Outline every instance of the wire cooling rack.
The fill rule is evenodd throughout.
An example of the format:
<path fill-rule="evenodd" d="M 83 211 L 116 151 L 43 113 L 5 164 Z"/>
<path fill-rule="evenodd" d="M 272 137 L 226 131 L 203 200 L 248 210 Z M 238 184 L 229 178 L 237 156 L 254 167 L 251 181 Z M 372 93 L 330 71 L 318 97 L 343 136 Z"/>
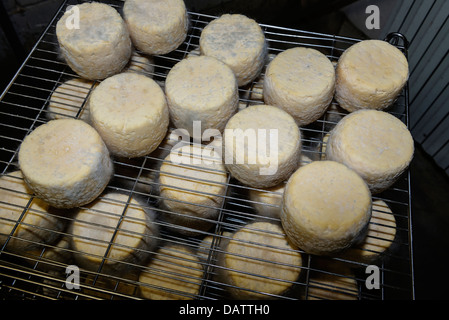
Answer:
<path fill-rule="evenodd" d="M 160 166 L 174 141 L 164 141 L 154 153 L 134 160 L 114 159 L 115 175 L 105 191 L 117 191 L 127 194 L 127 201 L 119 202 L 123 207 L 122 213 L 102 212 L 117 220 L 116 226 L 95 225 L 96 228 L 110 228 L 110 240 L 97 241 L 96 245 L 106 247 L 105 254 L 96 257 L 98 262 L 94 267 L 79 267 L 79 280 L 76 287 L 70 286 L 68 266 L 78 266 L 78 258 L 89 256 L 71 244 L 76 236 L 70 230 L 70 226 L 78 221 L 74 214 L 67 212 L 58 216 L 64 227 L 53 230 L 26 221 L 25 216 L 30 213 L 53 215 L 31 205 L 34 200 L 31 194 L 25 205 L 13 204 L 6 200 L 0 202 L 0 207 L 19 212 L 17 218 L 0 217 L 2 224 L 11 223 L 11 231 L 2 235 L 0 246 L 0 296 L 4 299 L 63 299 L 72 300 L 95 299 L 142 299 L 142 288 L 151 288 L 177 299 L 228 299 L 231 289 L 240 289 L 220 278 L 220 272 L 224 270 L 219 258 L 225 251 L 223 244 L 239 229 L 255 221 L 265 221 L 279 225 L 279 219 L 259 215 L 255 209 L 256 205 L 268 205 L 249 198 L 252 188 L 245 187 L 228 175 L 217 221 L 213 219 L 211 228 L 196 235 L 185 235 L 176 232 L 183 228 L 159 218 L 163 215 L 178 215 L 159 206 L 163 198 L 158 191 L 160 186 L 158 178 Z M 298 279 L 288 282 L 289 290 L 279 296 L 260 292 L 260 298 L 291 299 L 414 299 L 412 236 L 410 204 L 411 198 L 408 172 L 391 188 L 372 199 L 384 201 L 391 210 L 396 221 L 395 236 L 388 250 L 371 263 L 363 262 L 347 257 L 317 257 L 295 249 L 302 257 L 302 266 L 292 266 L 300 271 Z M 66 80 L 79 78 L 60 58 L 55 33 L 56 23 L 69 4 L 75 4 L 82 1 L 65 1 L 2 95 L 0 103 L 0 168 L 2 175 L 12 178 L 11 174 L 18 169 L 17 154 L 20 145 L 26 135 L 49 120 L 49 103 L 56 88 Z M 325 54 L 335 64 L 344 50 L 359 40 L 345 37 L 303 31 L 261 24 L 268 42 L 270 58 L 288 48 L 299 46 L 314 48 Z M 185 42 L 177 49 L 169 54 L 151 57 L 149 68 L 139 70 L 163 86 L 168 72 L 178 62 L 190 54 L 198 54 L 199 37 L 203 28 L 216 17 L 190 12 L 190 29 Z M 324 160 L 327 134 L 346 113 L 334 101 L 324 116 L 312 124 L 302 128 L 303 140 L 303 153 L 312 161 Z M 108 267 L 113 258 L 107 254 L 120 245 L 114 242 L 119 233 L 144 237 L 155 245 L 139 250 L 158 264 L 127 262 L 120 262 L 125 271 Z M 132 197 L 140 200 L 138 206 L 154 212 L 154 224 L 160 232 L 144 235 L 135 235 L 136 231 L 120 229 L 126 219 L 125 208 L 137 205 L 129 201 Z M 263 103 L 261 81 L 263 74 L 251 84 L 239 89 L 240 108 Z M 82 88 L 84 95 L 80 101 L 79 93 L 66 92 L 62 104 L 73 111 L 73 117 L 80 118 L 87 98 L 96 83 L 91 83 Z M 405 87 L 395 104 L 389 111 L 408 125 L 408 87 Z M 34 232 L 48 231 L 56 239 L 49 243 L 22 238 L 15 231 L 25 227 Z M 395 45 L 407 55 L 407 41 L 402 35 L 393 33 L 385 40 Z M 373 264 L 379 269 L 378 287 L 371 288 L 366 282 L 370 274 L 367 267 Z M 33 250 L 8 250 L 12 241 L 22 241 L 26 245 L 32 245 Z M 150 284 L 139 281 L 142 271 L 164 281 Z M 123 1 L 106 1 L 121 12 Z M 21 192 L 0 187 L 0 192 L 10 192 L 13 196 Z M 249 269 L 241 273 L 265 279 Z M 266 278 L 267 282 L 283 279 Z M 195 291 L 185 289 L 197 286 Z M 173 288 L 168 283 L 179 284 Z M 135 60 L 135 66 L 142 62 Z M 164 255 L 160 250 L 165 247 Z"/>

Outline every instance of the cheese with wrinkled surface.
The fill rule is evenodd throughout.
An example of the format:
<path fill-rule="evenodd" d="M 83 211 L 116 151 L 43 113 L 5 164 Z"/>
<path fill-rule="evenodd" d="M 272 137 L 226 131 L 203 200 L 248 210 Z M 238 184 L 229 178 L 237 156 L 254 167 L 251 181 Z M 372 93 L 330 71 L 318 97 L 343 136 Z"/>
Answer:
<path fill-rule="evenodd" d="M 106 4 L 95 2 L 90 3 L 85 3 L 74 6 L 78 11 L 72 8 L 65 13 L 58 22 L 56 28 L 56 34 L 62 55 L 69 66 L 79 75 L 84 78 L 91 80 L 98 80 L 106 78 L 121 71 L 126 65 L 131 57 L 132 49 L 132 45 L 128 30 L 125 23 L 119 13 L 112 7 Z M 74 15 L 79 16 L 79 26 L 71 25 L 74 20 Z"/>
<path fill-rule="evenodd" d="M 89 107 L 92 124 L 102 137 L 112 154 L 128 158 L 133 158 L 147 155 L 156 149 L 166 135 L 169 121 L 169 112 L 165 96 L 159 85 L 153 80 L 141 74 L 126 72 L 111 77 L 101 82 L 92 93 L 89 102 Z"/>
<path fill-rule="evenodd" d="M 263 84 L 264 100 L 266 104 L 273 105 L 283 109 L 293 116 L 300 126 L 309 124 L 320 118 L 324 113 L 330 104 L 333 98 L 335 87 L 335 70 L 330 60 L 323 54 L 317 50 L 303 47 L 295 47 L 287 50 L 279 54 L 271 61 L 266 70 Z"/>
<path fill-rule="evenodd" d="M 413 138 L 406 125 L 400 120 L 387 112 L 375 110 L 358 110 L 344 117 L 330 133 L 326 149 L 326 159 L 341 162 L 358 173 L 365 181 L 374 195 L 391 187 L 408 167 L 413 157 L 414 151 L 414 143 Z"/>
<path fill-rule="evenodd" d="M 284 192 L 281 219 L 283 227 L 290 240 L 300 248 L 310 254 L 323 255 L 333 254 L 348 248 L 365 236 L 371 214 L 371 194 L 365 182 L 352 170 L 337 162 L 331 161 L 315 161 L 307 165 L 299 168 L 289 179 Z"/>
<path fill-rule="evenodd" d="M 224 14 L 209 23 L 203 30 L 200 37 L 200 51 L 202 55 L 211 56 L 226 63 L 234 72 L 237 78 L 239 86 L 243 86 L 254 80 L 260 73 L 266 61 L 267 53 L 267 46 L 264 33 L 256 21 L 240 14 Z"/>
<path fill-rule="evenodd" d="M 241 110 L 228 121 L 223 137 L 223 154 L 227 168 L 236 179 L 246 185 L 257 188 L 272 187 L 286 180 L 291 173 L 296 170 L 301 152 L 301 133 L 293 118 L 286 112 L 276 107 L 265 105 L 253 105 Z M 266 143 L 265 152 L 259 146 Z M 262 134 L 258 135 L 260 129 Z M 274 136 L 272 140 L 269 135 Z M 254 148 L 250 150 L 249 145 Z M 251 140 L 255 141 L 254 145 Z M 277 141 L 275 138 L 277 133 Z"/>
<path fill-rule="evenodd" d="M 208 129 L 215 129 L 222 132 L 228 120 L 237 110 L 239 96 L 236 78 L 231 69 L 224 63 L 212 57 L 202 56 L 196 57 L 192 56 L 179 62 L 172 68 L 168 74 L 165 85 L 165 90 L 169 107 L 171 119 L 176 127 L 182 129 L 187 129 L 191 137 L 201 140 L 201 137 L 194 137 L 193 124 L 194 121 L 201 121 L 201 134 Z"/>
<path fill-rule="evenodd" d="M 336 87 L 335 98 L 341 107 L 350 112 L 361 109 L 370 109 L 383 110 L 392 105 L 404 86 L 408 79 L 409 73 L 409 69 L 408 62 L 405 56 L 399 49 L 385 41 L 377 40 L 366 40 L 355 44 L 350 47 L 343 53 L 338 62 L 336 70 Z"/>
<path fill-rule="evenodd" d="M 184 1 L 180 0 L 127 0 L 123 8 L 124 18 L 127 24 L 131 38 L 135 46 L 141 51 L 151 55 L 158 54 L 166 54 L 176 49 L 183 42 L 187 35 L 189 21 Z"/>
<path fill-rule="evenodd" d="M 113 164 L 108 150 L 101 137 L 96 130 L 82 120 L 72 119 L 58 119 L 39 126 L 24 139 L 19 149 L 19 164 L 25 180 L 30 189 L 34 191 L 37 196 L 53 206 L 59 208 L 73 208 L 92 202 L 105 188 L 113 175 Z"/>

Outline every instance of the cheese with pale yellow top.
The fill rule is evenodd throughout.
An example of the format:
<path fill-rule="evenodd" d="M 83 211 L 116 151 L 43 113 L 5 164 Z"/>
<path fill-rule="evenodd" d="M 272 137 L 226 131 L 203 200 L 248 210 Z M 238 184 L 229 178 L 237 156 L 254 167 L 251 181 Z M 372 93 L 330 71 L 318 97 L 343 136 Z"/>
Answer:
<path fill-rule="evenodd" d="M 299 126 L 310 124 L 320 118 L 324 113 L 330 104 L 333 98 L 335 87 L 335 70 L 330 60 L 322 53 L 314 49 L 302 47 L 295 47 L 278 54 L 269 64 L 265 73 L 263 86 L 264 100 L 266 104 L 273 105 L 283 109 L 293 116 L 297 122 Z"/>
<path fill-rule="evenodd" d="M 63 208 L 72 208 L 84 205 L 94 200 L 105 189 L 113 174 L 113 164 L 108 150 L 101 137 L 96 130 L 82 120 L 70 119 L 58 119 L 39 126 L 24 139 L 19 149 L 19 165 L 25 180 L 30 189 L 39 197 L 54 207 Z"/>
<path fill-rule="evenodd" d="M 154 151 L 166 135 L 169 121 L 169 112 L 165 96 L 159 85 L 153 80 L 141 74 L 125 72 L 104 80 L 93 91 L 89 100 L 89 107 L 92 124 L 102 137 L 111 153 L 118 156 L 129 158 L 144 156 Z"/>
<path fill-rule="evenodd" d="M 336 70 L 336 87 L 335 98 L 341 107 L 350 112 L 361 109 L 370 109 L 383 110 L 392 105 L 408 80 L 409 74 L 409 69 L 408 62 L 405 56 L 399 49 L 385 41 L 377 40 L 366 40 L 357 43 L 348 48 L 339 59 Z"/>

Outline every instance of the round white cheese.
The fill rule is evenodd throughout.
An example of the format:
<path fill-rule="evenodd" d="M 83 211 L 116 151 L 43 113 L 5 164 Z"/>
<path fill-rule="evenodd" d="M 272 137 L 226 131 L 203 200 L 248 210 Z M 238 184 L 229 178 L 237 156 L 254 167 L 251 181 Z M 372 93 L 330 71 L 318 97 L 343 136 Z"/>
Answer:
<path fill-rule="evenodd" d="M 169 118 L 169 113 L 165 96 L 162 90 L 155 81 L 141 74 L 126 72 L 111 77 L 101 82 L 92 93 L 89 102 L 89 106 L 92 124 L 102 137 L 111 153 L 117 156 L 131 158 L 147 155 L 157 148 L 165 136 L 168 128 Z"/>
<path fill-rule="evenodd" d="M 336 70 L 336 87 L 335 98 L 341 107 L 350 112 L 360 109 L 371 109 L 382 110 L 392 105 L 397 97 L 400 93 L 408 79 L 409 73 L 408 63 L 406 57 L 399 49 L 385 41 L 377 40 L 366 40 L 357 43 L 348 48 L 339 59 Z"/>
<path fill-rule="evenodd" d="M 118 12 L 112 7 L 106 4 L 96 2 L 79 4 L 69 8 L 57 23 L 56 28 L 56 34 L 62 55 L 69 66 L 79 75 L 84 78 L 92 80 L 97 80 L 106 78 L 121 71 L 129 61 L 132 51 L 132 45 L 128 30 L 125 23 Z"/>
<path fill-rule="evenodd" d="M 158 228 L 154 221 L 155 217 L 154 212 L 135 198 L 123 193 L 113 192 L 105 192 L 102 196 L 87 206 L 80 209 L 75 216 L 69 231 L 71 235 L 71 246 L 74 251 L 74 257 L 79 265 L 90 270 L 97 271 L 104 258 L 103 272 L 121 272 L 133 268 L 134 265 L 146 262 L 157 244 Z"/>
<path fill-rule="evenodd" d="M 123 8 L 124 18 L 127 24 L 133 44 L 141 51 L 151 55 L 158 54 L 166 54 L 176 49 L 186 38 L 189 25 L 189 21 L 184 1 L 180 0 L 126 0 Z"/>
<path fill-rule="evenodd" d="M 355 171 L 365 180 L 373 194 L 383 191 L 391 186 L 408 167 L 413 157 L 414 151 L 414 142 L 411 134 L 405 124 L 394 116 L 384 111 L 370 110 L 359 110 L 344 117 L 335 127 L 330 134 L 326 149 L 326 159 L 341 162 Z"/>
<path fill-rule="evenodd" d="M 66 118 L 77 118 L 84 121 L 89 122 L 90 113 L 88 109 L 86 100 L 93 89 L 96 85 L 96 83 L 92 81 L 80 78 L 73 78 L 64 82 L 57 87 L 52 94 L 47 109 L 47 118 L 50 120 Z"/>
<path fill-rule="evenodd" d="M 239 86 L 243 86 L 254 80 L 260 73 L 265 64 L 267 55 L 267 46 L 264 33 L 256 21 L 240 14 L 225 14 L 210 22 L 203 30 L 200 37 L 200 50 L 202 55 L 211 56 L 226 63 L 235 73 Z"/>
<path fill-rule="evenodd" d="M 226 288 L 234 299 L 266 299 L 273 295 L 283 295 L 290 289 L 301 273 L 302 261 L 301 253 L 291 245 L 281 227 L 277 224 L 265 222 L 253 222 L 238 230 L 233 234 L 231 239 L 223 243 L 223 251 L 220 256 L 219 261 L 220 268 L 218 270 L 222 281 L 227 284 Z"/>
<path fill-rule="evenodd" d="M 197 235 L 203 231 L 211 228 L 214 224 L 219 214 L 219 209 L 223 203 L 226 190 L 227 174 L 220 155 L 214 149 L 196 145 L 186 145 L 182 147 L 173 149 L 165 159 L 160 169 L 159 179 L 160 185 L 160 207 L 171 212 L 162 213 L 162 219 L 167 222 L 173 225 L 171 229 L 176 232 L 188 235 Z"/>
<path fill-rule="evenodd" d="M 203 272 L 203 268 L 198 259 L 191 250 L 184 246 L 172 244 L 168 244 L 159 249 L 149 264 L 142 271 L 139 278 L 140 290 L 140 294 L 143 298 L 155 300 L 192 300 L 198 295 L 202 280 Z"/>
<path fill-rule="evenodd" d="M 372 214 L 365 239 L 359 244 L 350 248 L 342 254 L 343 258 L 363 263 L 372 263 L 381 257 L 394 243 L 396 235 L 396 219 L 388 205 L 382 200 L 373 200 Z"/>
<path fill-rule="evenodd" d="M 371 214 L 371 194 L 365 182 L 354 171 L 339 163 L 332 161 L 316 161 L 298 169 L 289 179 L 284 192 L 281 219 L 285 232 L 295 245 L 310 254 L 323 255 L 333 254 L 348 248 L 365 236 Z"/>
<path fill-rule="evenodd" d="M 259 189 L 252 188 L 248 190 L 248 195 L 252 206 L 256 212 L 260 215 L 275 218 L 280 218 L 280 213 L 281 211 L 283 194 L 285 189 L 285 181 L 277 185 L 269 188 Z M 306 156 L 301 154 L 301 160 L 298 167 L 305 165 L 313 161 Z"/>
<path fill-rule="evenodd" d="M 285 50 L 279 54 L 271 61 L 266 70 L 263 84 L 264 100 L 266 104 L 276 106 L 283 109 L 293 116 L 299 126 L 303 126 L 312 123 L 322 116 L 331 102 L 333 98 L 335 87 L 335 70 L 330 60 L 322 53 L 317 50 L 303 47 L 298 47 Z"/>
<path fill-rule="evenodd" d="M 58 119 L 39 126 L 24 139 L 19 149 L 19 164 L 26 183 L 37 196 L 53 206 L 59 208 L 74 208 L 91 202 L 104 190 L 111 178 L 113 171 L 113 164 L 108 150 L 97 131 L 83 121 L 74 119 Z"/>
<path fill-rule="evenodd" d="M 37 198 L 33 198 L 32 192 L 27 186 L 23 180 L 22 174 L 19 170 L 0 176 L 0 246 L 1 248 L 11 235 L 5 250 L 12 252 L 22 252 L 42 249 L 42 244 L 50 244 L 57 240 L 63 230 L 65 225 L 63 221 L 59 216 L 63 213 L 51 207 L 45 202 Z M 11 234 L 11 233 L 15 227 L 15 231 Z M 24 211 L 23 217 L 21 218 Z"/>
<path fill-rule="evenodd" d="M 215 129 L 222 132 L 228 120 L 237 110 L 239 96 L 237 82 L 233 71 L 224 63 L 212 57 L 202 56 L 197 57 L 193 56 L 178 62 L 169 72 L 166 79 L 165 88 L 171 119 L 175 127 L 187 130 L 191 137 L 200 141 L 202 137 L 203 132 L 208 129 Z M 200 121 L 201 129 L 201 136 L 194 137 L 193 121 Z"/>
<path fill-rule="evenodd" d="M 276 107 L 265 105 L 254 105 L 241 110 L 229 120 L 224 131 L 223 140 L 223 151 L 226 167 L 236 179 L 246 185 L 257 188 L 272 187 L 286 180 L 297 167 L 301 151 L 301 135 L 300 130 L 292 117 L 286 112 Z"/>

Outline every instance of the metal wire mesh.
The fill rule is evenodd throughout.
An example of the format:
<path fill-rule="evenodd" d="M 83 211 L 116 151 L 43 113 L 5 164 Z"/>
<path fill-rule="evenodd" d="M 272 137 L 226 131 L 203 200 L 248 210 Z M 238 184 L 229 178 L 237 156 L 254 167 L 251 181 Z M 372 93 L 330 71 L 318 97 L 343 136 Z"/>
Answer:
<path fill-rule="evenodd" d="M 175 225 L 161 217 L 180 215 L 159 205 L 165 200 L 159 191 L 161 184 L 159 180 L 160 167 L 174 142 L 167 138 L 153 154 L 135 159 L 114 159 L 115 175 L 101 199 L 121 208 L 117 211 L 101 210 L 86 206 L 81 209 L 93 214 L 106 214 L 113 223 L 91 225 L 95 232 L 108 235 L 104 240 L 91 236 L 76 235 L 71 227 L 75 224 L 89 225 L 72 212 L 53 212 L 36 205 L 37 198 L 25 190 L 1 186 L 0 192 L 8 193 L 8 198 L 1 201 L 0 207 L 18 213 L 10 218 L 1 217 L 1 224 L 10 226 L 10 231 L 0 234 L 0 296 L 5 299 L 144 299 L 142 292 L 151 291 L 176 299 L 227 299 L 231 290 L 252 291 L 226 282 L 221 275 L 225 270 L 220 259 L 226 252 L 225 245 L 240 228 L 262 221 L 279 224 L 279 218 L 259 215 L 255 209 L 258 205 L 276 207 L 250 198 L 251 190 L 280 195 L 279 191 L 269 191 L 246 187 L 227 175 L 217 219 L 210 220 L 212 227 L 195 235 L 185 235 L 186 228 Z M 237 272 L 268 282 L 283 283 L 288 290 L 279 295 L 255 290 L 260 298 L 291 299 L 381 299 L 414 298 L 409 174 L 405 174 L 392 188 L 373 198 L 384 201 L 388 208 L 378 207 L 375 211 L 382 212 L 390 208 L 395 219 L 394 239 L 384 238 L 390 248 L 374 262 L 369 263 L 348 257 L 317 257 L 296 249 L 302 256 L 302 265 L 289 265 L 300 274 L 294 281 L 256 274 L 251 269 Z M 49 119 L 49 106 L 54 90 L 66 81 L 79 78 L 59 57 L 54 27 L 71 1 L 65 1 L 1 97 L 0 144 L 0 168 L 3 175 L 17 184 L 23 183 L 22 178 L 12 173 L 18 170 L 17 155 L 20 144 L 26 135 Z M 299 46 L 315 48 L 328 56 L 331 61 L 336 62 L 343 50 L 360 40 L 266 25 L 261 25 L 266 36 L 271 57 L 288 48 Z M 170 54 L 151 57 L 150 68 L 139 71 L 151 77 L 163 87 L 165 78 L 170 68 L 189 54 L 196 54 L 202 29 L 216 17 L 190 12 L 190 30 L 184 43 Z M 312 162 L 325 158 L 326 135 L 346 113 L 334 101 L 324 116 L 311 125 L 301 128 L 303 136 L 303 152 Z M 90 93 L 97 83 L 92 82 L 62 94 L 63 100 L 60 104 L 71 110 L 73 117 L 80 118 Z M 261 88 L 262 75 L 250 84 L 239 89 L 240 108 L 263 103 Z M 406 86 L 390 112 L 408 124 L 408 90 Z M 367 278 L 366 267 L 373 263 L 378 266 L 381 275 L 380 289 L 368 289 L 364 282 Z M 67 267 L 88 260 L 88 264 L 80 266 L 79 288 L 70 288 L 67 283 Z M 39 225 L 26 217 L 34 214 L 56 217 L 61 225 L 51 227 Z M 136 238 L 152 244 L 135 249 L 119 243 L 118 237 Z M 145 263 L 138 259 L 119 260 L 113 253 L 133 249 L 133 255 L 146 256 Z M 398 34 L 392 34 L 387 40 L 407 54 L 407 42 Z M 145 224 L 149 215 L 159 232 L 143 232 L 128 226 Z M 103 248 L 96 253 L 86 252 L 73 245 L 78 241 L 86 241 L 92 247 Z M 27 237 L 23 230 L 35 234 L 45 234 L 47 239 Z M 120 200 L 110 197 L 111 192 L 119 192 L 127 196 Z M 145 211 L 146 215 L 132 216 L 128 213 L 133 209 Z M 123 1 L 106 1 L 120 11 Z M 147 278 L 159 281 L 141 282 L 143 272 Z M 286 250 L 268 245 L 258 244 L 272 250 Z M 20 196 L 26 200 L 20 202 L 12 201 Z M 47 241 L 49 234 L 54 236 L 54 241 Z M 260 263 L 271 263 L 262 258 Z M 84 96 L 79 100 L 80 89 Z M 18 246 L 21 250 L 9 250 Z M 383 225 L 382 221 L 371 224 Z M 375 236 L 383 239 L 383 234 Z"/>

